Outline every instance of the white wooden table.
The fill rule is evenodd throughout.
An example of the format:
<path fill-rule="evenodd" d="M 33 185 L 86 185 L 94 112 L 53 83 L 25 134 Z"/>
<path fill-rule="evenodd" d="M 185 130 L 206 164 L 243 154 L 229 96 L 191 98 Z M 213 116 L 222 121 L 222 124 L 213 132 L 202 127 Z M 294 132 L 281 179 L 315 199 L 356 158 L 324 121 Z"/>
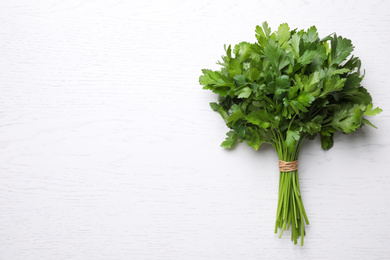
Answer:
<path fill-rule="evenodd" d="M 390 24 L 389 1 L 163 1 L 115 1 L 3 0 L 0 4 L 0 260 L 86 259 L 163 260 L 340 259 L 390 259 L 390 181 L 389 60 Z M 371 120 L 379 129 L 365 127 L 352 135 L 337 135 L 334 148 L 329 151 L 321 151 L 319 139 L 305 143 L 300 156 L 300 179 L 304 202 L 310 221 L 304 247 L 292 245 L 288 231 L 281 240 L 273 232 L 277 201 L 278 178 L 277 157 L 272 148 L 266 145 L 257 151 L 243 144 L 230 152 L 218 147 L 228 131 L 220 116 L 208 108 L 208 103 L 216 99 L 216 95 L 202 90 L 197 81 L 202 68 L 217 69 L 216 62 L 223 53 L 223 45 L 255 40 L 254 27 L 267 20 L 274 31 L 281 22 L 288 22 L 291 28 L 305 29 L 315 24 L 323 37 L 333 32 L 351 39 L 356 48 L 354 54 L 361 58 L 366 74 L 363 84 L 373 96 L 374 104 L 384 109 L 383 114 Z"/>

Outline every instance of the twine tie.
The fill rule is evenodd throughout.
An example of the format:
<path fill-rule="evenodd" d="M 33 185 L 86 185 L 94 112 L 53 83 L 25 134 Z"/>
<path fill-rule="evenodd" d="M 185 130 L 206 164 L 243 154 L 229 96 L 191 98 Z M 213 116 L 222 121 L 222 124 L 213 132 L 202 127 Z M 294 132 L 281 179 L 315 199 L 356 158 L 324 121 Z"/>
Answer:
<path fill-rule="evenodd" d="M 284 161 L 280 160 L 279 161 L 279 171 L 282 172 L 287 172 L 296 171 L 298 167 L 298 160 L 293 161 L 289 162 Z"/>

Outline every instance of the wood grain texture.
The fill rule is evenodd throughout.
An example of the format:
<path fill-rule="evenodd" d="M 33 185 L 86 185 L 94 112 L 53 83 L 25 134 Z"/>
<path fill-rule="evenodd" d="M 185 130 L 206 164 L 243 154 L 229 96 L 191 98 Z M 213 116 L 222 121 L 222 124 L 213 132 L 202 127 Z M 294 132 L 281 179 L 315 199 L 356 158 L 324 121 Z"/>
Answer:
<path fill-rule="evenodd" d="M 388 259 L 390 254 L 390 201 L 390 179 L 388 163 L 390 151 L 390 89 L 388 85 L 390 26 L 389 1 L 154 1 L 50 1 L 2 0 L 0 7 L 0 260 L 49 259 L 116 259 L 159 260 L 186 259 L 190 260 L 319 259 Z M 217 97 L 201 89 L 197 81 L 202 68 L 217 68 L 215 62 L 223 53 L 223 44 L 233 44 L 243 41 L 255 42 L 254 27 L 265 20 L 275 29 L 282 22 L 303 29 L 315 24 L 322 37 L 334 32 L 351 39 L 355 46 L 355 54 L 361 58 L 366 75 L 363 82 L 372 94 L 375 104 L 384 109 L 383 113 L 372 121 L 379 129 L 364 128 L 356 134 L 336 136 L 335 147 L 329 151 L 322 151 L 318 140 L 305 143 L 300 156 L 300 176 L 303 198 L 310 222 L 304 247 L 292 246 L 288 233 L 280 240 L 273 233 L 277 201 L 278 159 L 271 147 L 265 145 L 257 153 L 244 144 L 229 152 L 218 147 L 227 130 L 220 117 L 209 109 L 208 103 Z"/>

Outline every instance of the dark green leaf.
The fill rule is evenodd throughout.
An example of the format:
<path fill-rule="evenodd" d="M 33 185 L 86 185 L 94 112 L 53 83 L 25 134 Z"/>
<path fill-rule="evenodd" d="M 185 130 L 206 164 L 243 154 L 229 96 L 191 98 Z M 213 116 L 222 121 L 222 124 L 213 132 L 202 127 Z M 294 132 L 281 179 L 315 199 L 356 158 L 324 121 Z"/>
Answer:
<path fill-rule="evenodd" d="M 342 36 L 337 37 L 335 34 L 334 37 L 331 42 L 331 46 L 332 50 L 331 55 L 331 65 L 337 64 L 335 65 L 337 65 L 341 63 L 350 55 L 354 48 L 350 40 L 345 38 L 340 37 Z"/>
<path fill-rule="evenodd" d="M 220 105 L 214 102 L 212 102 L 211 101 L 210 106 L 214 111 L 218 111 L 220 109 Z"/>
<path fill-rule="evenodd" d="M 321 145 L 324 150 L 328 150 L 332 148 L 334 143 L 333 138 L 333 133 L 329 135 L 321 135 Z"/>
<path fill-rule="evenodd" d="M 247 85 L 247 83 L 244 75 L 235 75 L 233 78 L 235 82 L 237 87 L 241 87 Z"/>

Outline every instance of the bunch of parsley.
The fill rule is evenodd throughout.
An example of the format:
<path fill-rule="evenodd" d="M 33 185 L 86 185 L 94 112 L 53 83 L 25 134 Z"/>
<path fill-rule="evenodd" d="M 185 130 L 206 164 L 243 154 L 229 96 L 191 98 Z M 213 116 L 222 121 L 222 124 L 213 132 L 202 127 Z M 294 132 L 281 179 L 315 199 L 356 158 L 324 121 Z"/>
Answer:
<path fill-rule="evenodd" d="M 333 34 L 320 40 L 315 25 L 306 31 L 297 29 L 291 30 L 286 23 L 280 25 L 277 31 L 273 33 L 265 21 L 262 27 L 256 26 L 256 43 L 241 42 L 233 48 L 225 46 L 226 56 L 222 56 L 222 62 L 217 62 L 223 67 L 218 71 L 204 69 L 199 79 L 201 85 L 219 95 L 218 102 L 210 103 L 212 109 L 218 111 L 230 129 L 225 140 L 220 146 L 230 149 L 238 142 L 246 141 L 248 145 L 257 150 L 262 143 L 269 143 L 275 148 L 280 160 L 289 162 L 297 160 L 303 139 L 314 139 L 316 135 L 320 135 L 322 148 L 326 150 L 333 146 L 333 135 L 338 131 L 347 134 L 355 131 L 366 124 L 375 127 L 366 117 L 375 115 L 381 112 L 380 108 L 373 108 L 372 99 L 369 93 L 361 84 L 363 77 L 360 72 L 361 62 L 359 58 L 350 55 L 354 48 L 350 40 Z M 298 170 L 288 172 L 280 172 L 279 194 L 275 232 L 280 228 L 280 238 L 284 229 L 292 228 L 291 237 L 295 244 L 300 236 L 302 245 L 305 232 L 305 224 L 309 224 L 302 201 L 298 178 Z"/>

